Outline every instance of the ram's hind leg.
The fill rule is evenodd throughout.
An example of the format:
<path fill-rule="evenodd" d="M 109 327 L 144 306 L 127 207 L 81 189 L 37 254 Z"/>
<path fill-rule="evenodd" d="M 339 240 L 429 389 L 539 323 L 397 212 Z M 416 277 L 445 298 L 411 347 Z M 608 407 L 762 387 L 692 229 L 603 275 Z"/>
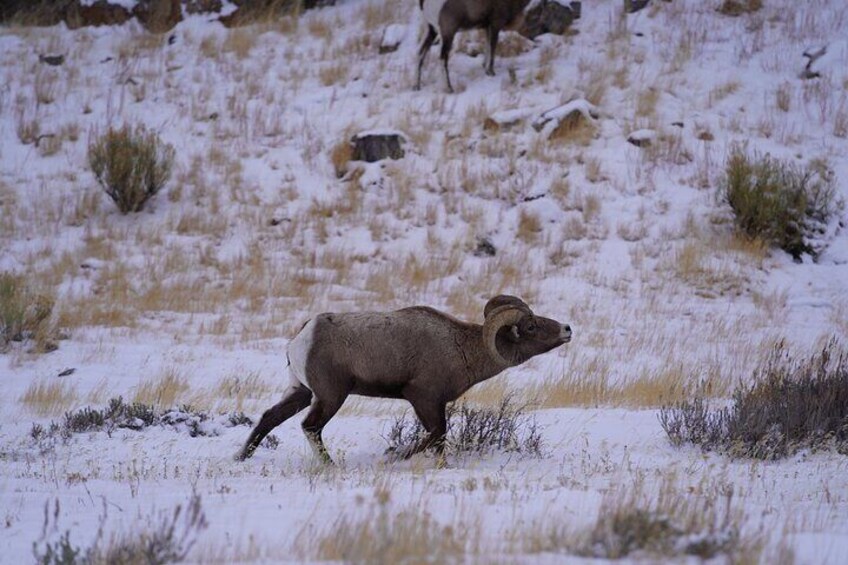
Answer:
<path fill-rule="evenodd" d="M 441 37 L 442 42 L 440 58 L 441 58 L 448 92 L 453 94 L 454 90 L 451 83 L 449 73 L 449 61 L 450 53 L 455 34 L 457 30 L 453 28 L 450 28 L 442 30 Z"/>
<path fill-rule="evenodd" d="M 251 433 L 243 449 L 237 456 L 237 460 L 244 460 L 251 456 L 260 443 L 273 429 L 308 406 L 312 399 L 312 392 L 304 386 L 292 386 L 286 393 L 281 401 L 271 408 L 264 412 L 259 422 Z"/>
<path fill-rule="evenodd" d="M 421 86 L 421 78 L 422 68 L 425 62 L 430 49 L 437 36 L 436 30 L 432 25 L 428 25 L 428 31 L 419 49 L 418 60 L 416 85 L 414 90 L 420 90 Z"/>
<path fill-rule="evenodd" d="M 490 26 L 487 30 L 487 56 L 484 61 L 484 65 L 485 73 L 489 76 L 495 76 L 494 66 L 494 62 L 497 45 L 498 42 L 499 30 L 493 26 Z"/>
<path fill-rule="evenodd" d="M 302 424 L 303 431 L 317 455 L 325 464 L 333 464 L 333 461 L 328 452 L 322 438 L 322 431 L 325 426 L 341 407 L 347 395 L 330 399 L 320 399 L 316 397 L 312 404 L 308 413 Z"/>

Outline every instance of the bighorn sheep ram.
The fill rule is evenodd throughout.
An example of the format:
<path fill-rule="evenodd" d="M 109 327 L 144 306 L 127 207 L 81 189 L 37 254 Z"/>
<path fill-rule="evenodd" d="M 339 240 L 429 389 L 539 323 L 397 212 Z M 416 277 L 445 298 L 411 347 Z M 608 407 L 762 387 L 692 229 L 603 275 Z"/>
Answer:
<path fill-rule="evenodd" d="M 307 322 L 289 344 L 287 354 L 291 383 L 282 400 L 263 414 L 237 458 L 243 460 L 249 457 L 272 429 L 308 406 L 309 411 L 302 424 L 303 431 L 320 457 L 327 463 L 332 462 L 322 440 L 322 430 L 350 394 L 387 398 L 402 398 L 409 401 L 428 434 L 403 455 L 407 457 L 430 447 L 443 451 L 446 428 L 446 404 L 458 398 L 471 387 L 529 359 L 570 341 L 572 333 L 569 326 L 534 314 L 525 302 L 513 296 L 501 295 L 490 299 L 484 309 L 484 325 L 464 322 L 430 307 L 416 306 L 391 312 L 323 313 Z"/>
<path fill-rule="evenodd" d="M 416 90 L 421 88 L 421 71 L 430 48 L 438 35 L 441 41 L 441 55 L 448 91 L 453 92 L 448 69 L 448 61 L 454 37 L 458 30 L 485 29 L 487 37 L 484 67 L 487 75 L 494 76 L 494 61 L 499 32 L 519 24 L 529 0 L 418 0 L 427 26 L 427 33 L 419 49 Z"/>

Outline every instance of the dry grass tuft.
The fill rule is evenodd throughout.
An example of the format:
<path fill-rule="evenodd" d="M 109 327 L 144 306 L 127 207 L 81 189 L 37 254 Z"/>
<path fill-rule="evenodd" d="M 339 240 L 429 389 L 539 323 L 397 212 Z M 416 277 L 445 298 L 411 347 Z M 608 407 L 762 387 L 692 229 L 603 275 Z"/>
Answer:
<path fill-rule="evenodd" d="M 17 106 L 15 111 L 16 123 L 16 133 L 18 138 L 21 143 L 26 145 L 33 144 L 40 138 L 41 132 L 41 123 L 39 118 L 37 109 L 30 110 L 23 104 Z"/>
<path fill-rule="evenodd" d="M 559 142 L 575 143 L 579 145 L 588 146 L 594 138 L 597 132 L 597 126 L 592 119 L 588 118 L 581 111 L 573 111 L 563 118 L 551 132 L 549 136 L 549 140 Z"/>
<path fill-rule="evenodd" d="M 39 416 L 57 416 L 62 414 L 71 407 L 78 397 L 76 389 L 65 380 L 42 381 L 32 382 L 19 400 Z"/>
<path fill-rule="evenodd" d="M 324 86 L 330 86 L 338 84 L 342 84 L 346 82 L 350 71 L 350 65 L 345 61 L 339 61 L 337 62 L 324 63 L 320 65 L 318 73 L 320 82 Z"/>
<path fill-rule="evenodd" d="M 725 295 L 739 295 L 747 288 L 748 278 L 743 267 L 736 261 L 736 257 L 717 247 L 714 242 L 695 239 L 687 241 L 673 253 L 660 261 L 660 268 L 667 268 L 678 278 L 696 289 L 696 294 L 705 298 L 712 298 Z"/>
<path fill-rule="evenodd" d="M 257 41 L 257 34 L 255 29 L 249 28 L 236 28 L 228 31 L 227 35 L 221 46 L 223 53 L 232 53 L 240 60 L 246 59 L 249 56 Z M 205 53 L 209 50 L 201 45 L 203 52 Z M 210 37 L 210 41 L 214 44 L 214 39 Z"/>
<path fill-rule="evenodd" d="M 534 42 L 517 33 L 506 32 L 502 34 L 497 46 L 496 56 L 504 58 L 518 57 L 531 51 L 534 47 Z"/>
<path fill-rule="evenodd" d="M 353 159 L 353 144 L 347 139 L 340 141 L 333 146 L 330 153 L 330 159 L 337 177 L 341 178 L 347 173 L 348 163 Z"/>
<path fill-rule="evenodd" d="M 243 411 L 246 409 L 246 400 L 250 400 L 267 398 L 273 390 L 273 387 L 264 382 L 258 372 L 252 372 L 243 376 L 235 375 L 223 378 L 218 384 L 213 394 L 215 399 L 220 401 L 225 404 L 228 410 Z"/>
<path fill-rule="evenodd" d="M 174 368 L 169 368 L 156 380 L 143 382 L 139 384 L 133 397 L 133 402 L 165 409 L 175 407 L 179 400 L 185 401 L 190 387 L 185 377 Z"/>
<path fill-rule="evenodd" d="M 532 245 L 537 241 L 542 231 L 542 223 L 538 215 L 523 208 L 519 214 L 517 230 L 516 236 L 527 245 Z"/>
<path fill-rule="evenodd" d="M 359 563 L 442 563 L 458 561 L 465 557 L 468 549 L 478 542 L 480 534 L 479 526 L 470 521 L 463 525 L 462 529 L 442 524 L 428 512 L 422 512 L 418 506 L 410 506 L 399 509 L 392 508 L 389 501 L 389 490 L 379 489 L 375 493 L 376 503 L 363 515 L 358 512 L 345 512 L 327 527 L 317 532 L 306 527 L 300 532 L 294 546 L 295 554 L 299 559 Z"/>
<path fill-rule="evenodd" d="M 22 341 L 32 339 L 35 343 L 35 350 L 41 352 L 53 350 L 55 346 L 49 339 L 51 331 L 50 320 L 53 312 L 54 302 L 53 298 L 46 294 L 36 292 L 24 278 L 10 273 L 0 273 L 0 353 L 4 352 L 12 341 Z"/>
<path fill-rule="evenodd" d="M 702 394 L 717 397 L 727 394 L 731 385 L 717 375 L 699 376 L 679 363 L 670 362 L 657 369 L 644 369 L 637 375 L 614 379 L 608 361 L 599 355 L 572 365 L 581 367 L 579 373 L 565 373 L 558 377 L 551 377 L 540 384 L 530 387 L 528 394 L 532 401 L 544 408 L 569 407 L 578 406 L 586 407 L 609 406 L 636 408 L 656 407 L 685 400 L 697 391 Z"/>
<path fill-rule="evenodd" d="M 762 8 L 763 4 L 762 0 L 724 0 L 717 10 L 721 14 L 735 17 L 743 14 L 756 12 Z"/>
<path fill-rule="evenodd" d="M 660 95 L 659 89 L 652 87 L 639 92 L 637 98 L 636 111 L 636 115 L 642 117 L 653 117 L 656 113 L 656 109 Z"/>
<path fill-rule="evenodd" d="M 372 32 L 379 30 L 383 26 L 389 24 L 396 15 L 394 14 L 395 4 L 376 1 L 372 1 L 365 4 L 361 11 L 365 31 Z"/>

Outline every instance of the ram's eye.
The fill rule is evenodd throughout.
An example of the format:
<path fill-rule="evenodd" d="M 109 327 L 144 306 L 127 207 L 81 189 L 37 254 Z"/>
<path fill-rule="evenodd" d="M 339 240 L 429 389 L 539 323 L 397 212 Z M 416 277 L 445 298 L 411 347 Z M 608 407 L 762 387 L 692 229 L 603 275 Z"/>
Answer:
<path fill-rule="evenodd" d="M 536 331 L 537 327 L 534 323 L 532 323 L 527 326 L 526 331 L 529 333 L 533 333 Z"/>

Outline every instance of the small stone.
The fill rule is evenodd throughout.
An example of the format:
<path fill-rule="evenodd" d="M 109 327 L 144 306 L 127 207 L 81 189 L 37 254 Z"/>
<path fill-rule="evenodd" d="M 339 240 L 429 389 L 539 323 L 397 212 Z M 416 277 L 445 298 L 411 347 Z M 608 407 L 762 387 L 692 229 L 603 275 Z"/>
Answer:
<path fill-rule="evenodd" d="M 397 51 L 397 50 L 407 35 L 407 26 L 399 24 L 391 24 L 384 29 L 379 49 L 379 54 L 384 54 Z"/>
<path fill-rule="evenodd" d="M 495 247 L 489 238 L 483 237 L 479 237 L 477 240 L 477 245 L 473 253 L 474 256 L 481 257 L 491 257 L 495 256 L 497 252 Z"/>
<path fill-rule="evenodd" d="M 80 264 L 80 268 L 84 270 L 90 270 L 94 271 L 102 269 L 106 264 L 106 262 L 100 259 L 94 258 L 87 258 Z"/>
<path fill-rule="evenodd" d="M 627 141 L 636 147 L 643 148 L 650 147 L 656 136 L 656 132 L 649 129 L 643 129 L 632 132 L 628 137 Z"/>
<path fill-rule="evenodd" d="M 39 55 L 39 61 L 42 63 L 53 66 L 59 66 L 63 64 L 65 59 L 64 55 Z"/>
<path fill-rule="evenodd" d="M 702 129 L 704 130 L 699 130 L 696 134 L 696 139 L 703 141 L 714 141 L 714 136 L 711 131 L 706 129 Z"/>

